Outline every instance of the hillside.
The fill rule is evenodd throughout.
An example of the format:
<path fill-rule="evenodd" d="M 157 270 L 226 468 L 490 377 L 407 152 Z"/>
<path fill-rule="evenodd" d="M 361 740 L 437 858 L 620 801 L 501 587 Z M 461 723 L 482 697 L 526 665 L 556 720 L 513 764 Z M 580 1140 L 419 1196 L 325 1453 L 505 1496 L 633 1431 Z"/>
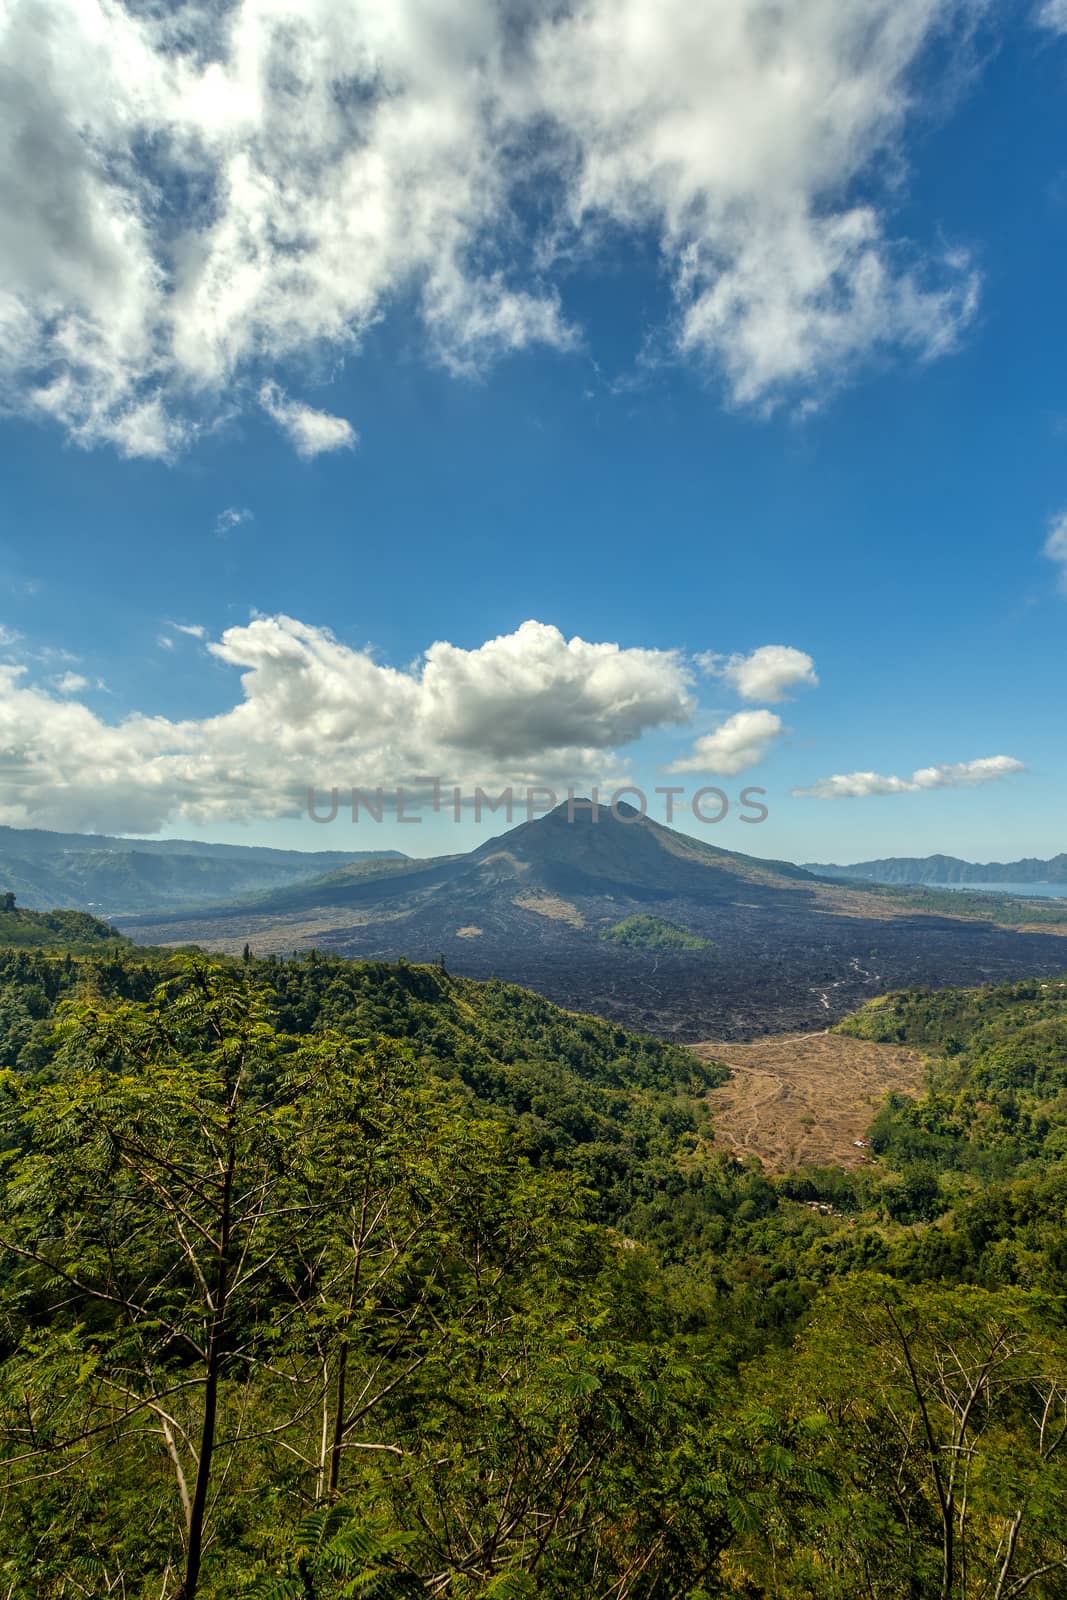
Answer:
<path fill-rule="evenodd" d="M 298 866 L 303 870 L 323 872 L 350 861 L 374 856 L 401 857 L 398 851 L 312 851 L 288 850 L 267 846 L 207 842 L 198 840 L 130 837 L 67 832 L 0 825 L 0 854 L 13 854 L 28 861 L 48 863 L 57 853 L 135 853 L 154 856 L 199 857 L 221 861 L 254 862 L 282 867 Z"/>
<path fill-rule="evenodd" d="M 128 946 L 129 942 L 116 928 L 84 912 L 73 910 L 59 910 L 45 913 L 16 907 L 0 909 L 0 949 L 7 947 L 95 952 L 106 946 L 118 948 Z"/>
<path fill-rule="evenodd" d="M 316 948 L 364 958 L 444 961 L 450 971 L 520 983 L 571 1009 L 595 1013 L 633 1028 L 690 1041 L 822 1027 L 882 990 L 917 983 L 965 983 L 1060 971 L 1067 966 L 1067 945 L 1051 935 L 1001 929 L 985 908 L 917 905 L 902 891 L 830 883 L 794 865 L 722 849 L 621 808 L 619 817 L 578 804 L 571 819 L 566 806 L 506 832 L 469 852 L 429 859 L 354 863 L 305 883 L 183 917 L 120 918 L 130 936 L 153 943 L 189 943 L 239 954 L 247 941 L 260 954 Z M 635 917 L 660 919 L 690 936 L 682 944 L 644 939 L 605 939 L 601 935 Z"/>
<path fill-rule="evenodd" d="M 707 1087 L 724 1080 L 724 1070 L 668 1043 L 631 1034 L 593 1017 L 568 1014 L 531 992 L 500 982 L 481 983 L 448 975 L 435 967 L 357 962 L 311 954 L 295 961 L 264 960 L 234 963 L 235 972 L 270 987 L 272 1012 L 279 1026 L 292 1034 L 314 1034 L 331 1027 L 358 1041 L 382 1037 L 403 1041 L 428 1070 L 454 1081 L 481 1108 L 516 1117 L 539 1158 L 566 1159 L 605 1192 L 614 1191 L 623 1172 L 632 1198 L 636 1162 L 669 1153 L 681 1135 L 696 1132 L 696 1101 Z M 38 1070 L 51 1059 L 56 1005 L 87 990 L 134 1001 L 145 999 L 170 970 L 170 957 L 121 942 L 101 952 L 101 959 L 71 963 L 60 951 L 83 951 L 82 926 L 93 920 L 71 912 L 54 919 L 22 912 L 27 924 L 42 932 L 45 922 L 60 922 L 49 941 L 55 954 L 6 949 L 11 920 L 0 913 L 0 1068 Z M 679 1111 L 677 1096 L 688 1096 L 689 1110 Z"/>
<path fill-rule="evenodd" d="M 140 840 L 101 835 L 84 835 L 2 826 L 0 830 L 0 891 L 14 892 L 20 903 L 40 911 L 62 905 L 109 916 L 153 910 L 159 912 L 203 906 L 283 887 L 368 858 L 380 859 L 378 852 L 308 852 L 183 840 Z M 399 852 L 383 852 L 381 858 L 399 858 Z"/>
<path fill-rule="evenodd" d="M 1038 1175 L 1051 1164 L 1067 1160 L 1067 979 L 958 991 L 907 991 L 878 998 L 839 1027 L 856 1038 L 919 1047 L 930 1056 L 929 1095 L 912 1106 L 891 1098 L 871 1129 L 872 1146 L 878 1154 L 907 1175 L 914 1186 L 913 1211 L 929 1218 L 961 1191 L 961 1178 L 993 1183 Z"/>

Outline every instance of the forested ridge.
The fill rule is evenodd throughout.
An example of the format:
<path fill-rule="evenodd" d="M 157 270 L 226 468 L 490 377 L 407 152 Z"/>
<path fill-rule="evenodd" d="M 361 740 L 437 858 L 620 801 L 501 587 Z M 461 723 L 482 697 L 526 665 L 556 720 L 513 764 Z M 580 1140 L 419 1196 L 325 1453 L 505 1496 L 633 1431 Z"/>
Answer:
<path fill-rule="evenodd" d="M 213 961 L 115 946 L 100 951 L 0 949 L 0 1056 L 4 1114 L 0 1260 L 0 1593 L 12 1600 L 108 1595 L 159 1600 L 416 1595 L 522 1597 L 994 1600 L 1067 1594 L 1067 987 L 1053 983 L 887 996 L 848 1021 L 842 1031 L 916 1045 L 929 1056 L 929 1089 L 915 1102 L 892 1096 L 871 1127 L 872 1160 L 857 1171 L 801 1171 L 773 1180 L 714 1146 L 702 1096 L 725 1070 L 502 983 L 454 979 L 443 968 L 334 959 Z"/>
<path fill-rule="evenodd" d="M 128 944 L 128 940 L 113 927 L 86 912 L 74 910 L 32 911 L 16 906 L 14 894 L 7 892 L 0 895 L 0 949 L 13 946 L 29 949 L 51 948 L 70 953 L 93 953 L 108 945 L 117 947 Z"/>

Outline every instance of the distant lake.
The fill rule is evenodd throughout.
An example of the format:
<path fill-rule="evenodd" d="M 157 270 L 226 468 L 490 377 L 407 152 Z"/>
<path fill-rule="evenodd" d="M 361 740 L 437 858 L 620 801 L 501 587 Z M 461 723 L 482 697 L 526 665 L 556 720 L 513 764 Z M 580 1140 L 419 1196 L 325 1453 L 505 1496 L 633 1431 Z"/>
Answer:
<path fill-rule="evenodd" d="M 991 883 L 969 882 L 948 884 L 932 883 L 923 886 L 933 888 L 954 890 L 964 892 L 981 892 L 1030 897 L 1067 898 L 1067 883 L 1042 883 L 1038 882 L 1020 883 L 1003 882 Z"/>

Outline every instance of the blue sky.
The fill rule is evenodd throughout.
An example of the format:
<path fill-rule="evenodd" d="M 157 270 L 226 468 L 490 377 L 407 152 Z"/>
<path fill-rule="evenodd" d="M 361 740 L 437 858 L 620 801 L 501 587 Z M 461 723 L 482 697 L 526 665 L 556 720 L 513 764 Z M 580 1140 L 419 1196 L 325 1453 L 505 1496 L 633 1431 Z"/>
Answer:
<path fill-rule="evenodd" d="M 459 784 L 592 781 L 766 789 L 767 822 L 690 829 L 729 847 L 803 860 L 942 851 L 985 860 L 1062 851 L 1067 541 L 1054 531 L 1067 506 L 1067 158 L 1067 11 L 865 0 L 868 28 L 857 38 L 845 4 L 822 0 L 767 44 L 755 0 L 731 0 L 720 40 L 707 44 L 714 9 L 593 0 L 561 41 L 546 22 L 511 77 L 492 51 L 500 6 L 454 6 L 471 36 L 438 41 L 418 0 L 398 6 L 412 30 L 370 32 L 397 100 L 454 134 L 465 73 L 475 64 L 511 131 L 550 115 L 567 134 L 505 159 L 481 124 L 412 152 L 406 127 L 331 121 L 317 94 L 341 6 L 311 7 L 290 104 L 272 107 L 275 145 L 232 108 L 275 46 L 253 43 L 258 6 L 245 0 L 228 35 L 195 61 L 131 13 L 100 12 L 115 96 L 130 95 L 130 116 L 87 128 L 83 97 L 93 41 L 64 55 L 33 37 L 35 11 L 18 5 L 0 52 L 36 92 L 9 98 L 2 160 L 14 163 L 38 117 L 41 172 L 5 188 L 9 320 L 1 323 L 3 519 L 0 566 L 6 645 L 0 821 L 328 848 L 462 849 L 499 826 L 314 827 L 300 805 L 306 785 L 400 784 L 427 770 Z M 407 202 L 401 219 L 361 210 L 358 237 L 336 229 L 337 194 L 368 207 L 348 160 L 364 139 Z M 596 76 L 604 40 L 695 15 L 702 46 L 664 36 Z M 806 681 L 744 680 L 743 662 L 770 645 L 811 658 Z M 294 239 L 266 259 L 260 242 L 306 201 Z M 72 180 L 86 203 L 60 231 L 49 220 Z M 747 129 L 719 112 L 746 73 Z M 130 124 L 158 130 L 151 173 Z M 215 211 L 200 207 L 191 175 L 215 184 Z M 637 119 L 641 146 L 625 151 L 618 129 Z M 251 168 L 276 201 L 236 181 Z M 184 116 L 187 140 L 162 140 Z"/>

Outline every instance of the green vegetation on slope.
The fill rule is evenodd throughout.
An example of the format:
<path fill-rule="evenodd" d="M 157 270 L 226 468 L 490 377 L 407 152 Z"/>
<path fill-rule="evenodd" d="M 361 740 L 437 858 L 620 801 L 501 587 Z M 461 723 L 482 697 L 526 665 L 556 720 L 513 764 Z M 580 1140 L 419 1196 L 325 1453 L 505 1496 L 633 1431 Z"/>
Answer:
<path fill-rule="evenodd" d="M 929 1093 L 916 1103 L 892 1099 L 872 1127 L 872 1144 L 923 1189 L 923 1201 L 912 1207 L 928 1217 L 945 1208 L 963 1180 L 998 1180 L 1041 1172 L 1067 1155 L 1067 982 L 1050 981 L 999 986 L 977 991 L 905 992 L 884 997 L 840 1025 L 840 1030 L 868 1038 L 908 1043 L 933 1052 Z"/>
<path fill-rule="evenodd" d="M 532 1160 L 579 1172 L 599 1194 L 599 1215 L 621 1224 L 635 1204 L 647 1202 L 675 1165 L 679 1147 L 698 1145 L 709 1127 L 699 1099 L 705 1089 L 725 1080 L 725 1068 L 700 1062 L 691 1052 L 658 1040 L 636 1036 L 599 1019 L 571 1014 L 514 985 L 455 978 L 435 967 L 350 961 L 313 952 L 298 960 L 265 959 L 233 964 L 249 981 L 268 985 L 279 1027 L 295 1035 L 314 1035 L 333 1029 L 353 1041 L 400 1040 L 426 1072 L 447 1080 L 476 1108 L 512 1124 Z M 87 991 L 109 999 L 144 1000 L 168 971 L 168 958 L 129 945 L 94 963 L 0 949 L 0 1064 L 23 1072 L 48 1070 L 55 1005 Z"/>
<path fill-rule="evenodd" d="M 695 1600 L 990 1600 L 1060 1600 L 1067 1577 L 1067 1333 L 1065 995 L 1060 985 L 888 997 L 846 1025 L 864 1037 L 905 1039 L 931 1053 L 930 1090 L 917 1102 L 890 1101 L 874 1128 L 878 1158 L 856 1172 L 805 1171 L 774 1182 L 710 1149 L 698 1097 L 715 1074 L 684 1052 L 560 1010 L 516 987 L 455 980 L 439 969 L 324 959 L 211 963 L 119 947 L 97 955 L 0 951 L 0 1081 L 5 1101 L 0 1209 L 0 1561 L 9 1600 L 71 1600 L 80 1593 L 174 1600 L 340 1600 L 347 1595 Z"/>
<path fill-rule="evenodd" d="M 698 950 L 708 948 L 710 941 L 666 919 L 653 915 L 637 915 L 628 917 L 602 932 L 601 939 L 630 948 L 652 950 Z"/>
<path fill-rule="evenodd" d="M 96 952 L 102 945 L 129 946 L 129 941 L 117 929 L 85 912 L 65 910 L 42 912 L 27 910 L 14 905 L 15 897 L 9 892 L 0 896 L 0 947 L 51 948 L 77 952 Z"/>

